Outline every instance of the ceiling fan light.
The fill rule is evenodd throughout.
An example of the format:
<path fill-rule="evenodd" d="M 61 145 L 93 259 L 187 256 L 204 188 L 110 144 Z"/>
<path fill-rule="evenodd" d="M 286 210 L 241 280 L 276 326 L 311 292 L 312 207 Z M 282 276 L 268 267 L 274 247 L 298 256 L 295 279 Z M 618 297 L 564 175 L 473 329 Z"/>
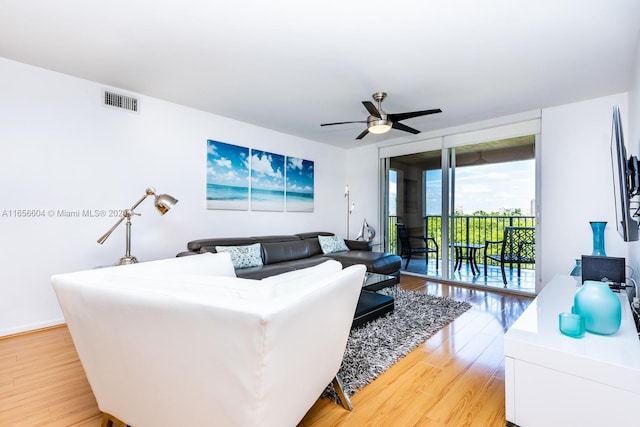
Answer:
<path fill-rule="evenodd" d="M 368 131 L 375 134 L 382 134 L 387 132 L 392 128 L 391 124 L 388 120 L 382 119 L 378 119 L 376 120 L 372 120 L 368 122 Z"/>

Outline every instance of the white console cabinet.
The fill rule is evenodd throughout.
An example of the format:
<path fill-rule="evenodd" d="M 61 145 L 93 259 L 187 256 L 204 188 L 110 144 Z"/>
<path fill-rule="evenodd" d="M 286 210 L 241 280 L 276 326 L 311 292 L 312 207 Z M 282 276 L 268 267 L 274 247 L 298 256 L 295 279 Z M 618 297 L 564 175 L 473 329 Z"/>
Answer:
<path fill-rule="evenodd" d="M 579 288 L 575 279 L 570 276 L 556 276 L 542 291 L 504 336 L 506 404 L 506 420 L 521 427 L 578 426 L 640 426 L 640 342 L 626 294 L 619 294 L 622 301 L 622 326 L 616 334 L 604 336 L 587 333 L 582 338 L 576 339 L 563 335 L 558 329 L 558 313 L 566 311 L 570 313 L 574 295 Z"/>

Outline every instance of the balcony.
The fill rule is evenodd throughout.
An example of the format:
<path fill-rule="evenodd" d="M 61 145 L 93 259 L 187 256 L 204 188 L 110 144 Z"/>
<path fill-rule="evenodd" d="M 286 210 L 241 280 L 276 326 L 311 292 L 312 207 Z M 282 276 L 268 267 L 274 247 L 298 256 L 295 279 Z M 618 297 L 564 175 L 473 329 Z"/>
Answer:
<path fill-rule="evenodd" d="M 453 271 L 455 259 L 454 250 L 449 250 L 450 266 L 443 266 L 440 258 L 438 271 L 436 267 L 435 254 L 429 254 L 428 262 L 423 258 L 412 258 L 405 271 L 411 273 L 437 278 L 442 278 L 442 268 L 448 268 L 449 274 L 449 280 L 480 286 L 485 286 L 531 293 L 535 293 L 535 264 L 522 264 L 520 278 L 517 274 L 517 266 L 505 267 L 507 284 L 503 283 L 501 269 L 499 263 L 489 260 L 487 264 L 487 276 L 484 275 L 484 249 L 479 249 L 475 259 L 481 272 L 475 274 L 467 261 L 462 261 L 460 269 Z M 504 228 L 508 226 L 535 226 L 535 218 L 531 216 L 471 216 L 461 215 L 450 219 L 449 229 L 453 231 L 453 243 L 474 244 L 484 245 L 486 240 L 493 241 L 502 240 Z M 442 252 L 441 224 L 443 219 L 439 216 L 425 216 L 421 224 L 409 228 L 410 235 L 421 235 L 434 238 Z M 388 226 L 389 252 L 398 253 L 398 243 L 396 235 L 397 216 L 390 216 Z"/>

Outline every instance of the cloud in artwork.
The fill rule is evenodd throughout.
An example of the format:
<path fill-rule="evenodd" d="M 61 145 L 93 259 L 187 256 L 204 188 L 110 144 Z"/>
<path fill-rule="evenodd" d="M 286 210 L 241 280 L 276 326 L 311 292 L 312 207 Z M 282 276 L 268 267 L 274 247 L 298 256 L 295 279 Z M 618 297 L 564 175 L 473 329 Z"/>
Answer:
<path fill-rule="evenodd" d="M 217 166 L 225 168 L 231 168 L 232 166 L 232 162 L 228 159 L 225 158 L 215 159 L 214 161 Z"/>
<path fill-rule="evenodd" d="M 290 170 L 302 170 L 303 168 L 303 159 L 299 158 L 288 157 L 288 165 Z"/>
<path fill-rule="evenodd" d="M 251 166 L 253 172 L 259 174 L 265 175 L 270 177 L 279 179 L 283 177 L 282 170 L 276 165 L 274 165 L 274 159 L 273 155 L 266 153 L 259 154 L 262 152 L 257 152 L 252 155 Z"/>
<path fill-rule="evenodd" d="M 286 184 L 287 191 L 292 192 L 312 194 L 314 191 L 314 178 L 313 167 L 314 163 L 311 161 L 298 158 L 288 157 L 287 160 L 287 169 L 286 173 L 287 179 L 287 186 Z"/>
<path fill-rule="evenodd" d="M 284 156 L 265 152 L 258 150 L 252 150 L 251 155 L 251 181 L 254 188 L 277 190 L 284 190 Z"/>
<path fill-rule="evenodd" d="M 207 183 L 222 185 L 238 186 L 247 187 L 249 180 L 248 154 L 249 150 L 248 148 L 237 146 L 216 141 L 208 140 L 207 145 Z"/>

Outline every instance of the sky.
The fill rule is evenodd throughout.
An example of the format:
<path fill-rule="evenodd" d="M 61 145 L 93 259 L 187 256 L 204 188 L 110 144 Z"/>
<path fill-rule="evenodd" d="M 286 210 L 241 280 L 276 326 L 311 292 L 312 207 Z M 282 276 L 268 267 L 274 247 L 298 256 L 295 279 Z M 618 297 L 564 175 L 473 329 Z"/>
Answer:
<path fill-rule="evenodd" d="M 249 181 L 249 149 L 208 139 L 207 144 L 207 183 L 232 186 L 237 187 L 248 187 Z"/>
<path fill-rule="evenodd" d="M 497 212 L 503 209 L 513 209 L 520 208 L 525 216 L 530 214 L 531 203 L 535 196 L 535 160 L 530 160 L 523 161 L 462 167 L 456 168 L 456 193 L 455 208 L 465 214 L 471 214 L 476 211 Z M 427 215 L 441 215 L 441 171 L 427 171 Z M 395 183 L 390 183 L 390 190 L 391 206 L 393 206 L 397 189 Z M 394 216 L 393 207 L 390 214 Z"/>
<path fill-rule="evenodd" d="M 237 187 L 248 187 L 250 175 L 253 188 L 272 190 L 283 190 L 285 183 L 285 156 L 254 149 L 247 148 L 212 140 L 207 140 L 207 183 Z M 314 162 L 293 157 L 286 157 L 287 191 L 314 194 Z"/>
<path fill-rule="evenodd" d="M 284 155 L 275 154 L 259 150 L 251 149 L 251 176 L 252 188 L 260 189 L 284 191 Z"/>
<path fill-rule="evenodd" d="M 286 175 L 287 183 L 286 189 L 288 192 L 309 193 L 313 193 L 314 189 L 314 163 L 315 162 L 292 157 L 287 157 Z"/>

